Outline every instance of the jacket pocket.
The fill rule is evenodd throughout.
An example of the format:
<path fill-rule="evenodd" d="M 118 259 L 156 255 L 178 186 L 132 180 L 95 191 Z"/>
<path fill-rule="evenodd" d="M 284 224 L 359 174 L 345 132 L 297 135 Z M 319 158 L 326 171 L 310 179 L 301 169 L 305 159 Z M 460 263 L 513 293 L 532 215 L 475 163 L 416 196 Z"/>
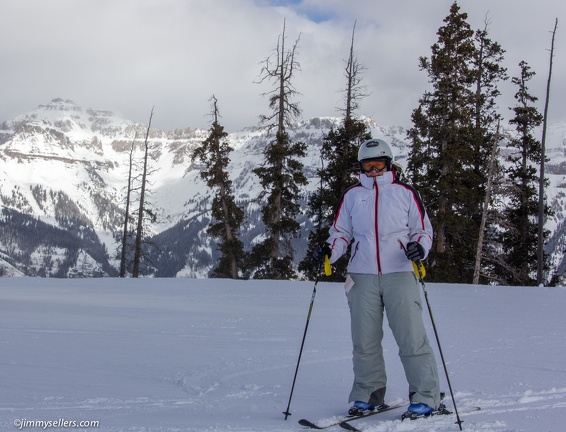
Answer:
<path fill-rule="evenodd" d="M 350 263 L 353 262 L 354 259 L 358 251 L 359 245 L 359 241 L 357 241 L 352 249 L 352 255 L 351 253 Z"/>

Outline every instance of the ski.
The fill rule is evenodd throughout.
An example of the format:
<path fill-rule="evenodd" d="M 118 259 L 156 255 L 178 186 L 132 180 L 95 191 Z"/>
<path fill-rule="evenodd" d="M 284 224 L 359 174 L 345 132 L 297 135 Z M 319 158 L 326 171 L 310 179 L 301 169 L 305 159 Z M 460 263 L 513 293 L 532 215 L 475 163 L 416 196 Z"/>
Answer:
<path fill-rule="evenodd" d="M 407 412 L 402 415 L 401 420 L 402 421 L 407 418 L 414 420 L 440 415 L 449 415 L 453 413 L 447 409 L 443 404 L 439 409 L 430 414 L 426 416 L 422 415 L 423 416 L 406 416 Z M 339 424 L 339 426 L 345 429 L 349 430 L 353 432 L 362 432 L 362 430 L 350 425 L 346 421 Z M 468 412 L 480 411 L 482 409 L 479 407 L 471 407 L 473 408 L 463 411 Z M 364 418 L 368 415 L 360 417 L 360 418 Z M 460 425 L 462 422 L 460 420 Z M 455 423 L 458 424 L 458 422 Z"/>
<path fill-rule="evenodd" d="M 387 406 L 378 410 L 369 412 L 360 416 L 352 416 L 346 417 L 326 425 L 320 426 L 308 420 L 304 419 L 299 420 L 298 422 L 300 425 L 319 430 L 326 429 L 335 426 L 339 426 L 345 429 L 352 430 L 358 430 L 347 423 L 349 422 L 369 417 L 404 406 L 404 405 L 396 404 L 398 405 Z"/>
<path fill-rule="evenodd" d="M 448 410 L 444 404 L 441 404 L 438 410 L 433 411 L 431 414 L 425 415 L 417 415 L 413 412 L 407 411 L 400 417 L 402 421 L 406 419 L 415 420 L 423 418 L 426 418 L 439 415 L 449 415 L 454 413 Z M 465 412 L 471 412 L 480 411 L 482 407 L 473 407 L 464 411 Z"/>

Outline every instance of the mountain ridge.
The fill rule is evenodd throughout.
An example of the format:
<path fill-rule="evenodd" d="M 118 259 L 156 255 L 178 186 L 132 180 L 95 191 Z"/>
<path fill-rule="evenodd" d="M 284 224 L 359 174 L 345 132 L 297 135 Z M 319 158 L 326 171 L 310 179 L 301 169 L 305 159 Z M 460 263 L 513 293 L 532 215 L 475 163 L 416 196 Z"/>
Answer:
<path fill-rule="evenodd" d="M 139 147 L 145 138 L 147 125 L 133 122 L 109 111 L 80 107 L 70 100 L 58 98 L 27 113 L 0 124 L 0 205 L 2 212 L 0 219 L 0 266 L 4 275 L 18 273 L 32 275 L 67 277 L 80 276 L 114 276 L 118 265 L 116 252 L 121 238 L 129 152 L 133 141 Z M 207 277 L 218 255 L 214 241 L 206 235 L 212 194 L 199 175 L 200 164 L 191 162 L 191 151 L 208 136 L 209 130 L 187 128 L 164 131 L 151 128 L 149 135 L 152 159 L 151 192 L 149 199 L 158 212 L 158 222 L 149 227 L 152 240 L 159 244 L 159 252 L 151 252 L 157 267 L 145 269 L 145 274 L 158 277 Z M 233 149 L 229 170 L 236 199 L 245 209 L 247 220 L 242 231 L 242 239 L 248 250 L 262 236 L 261 203 L 256 202 L 260 189 L 258 178 L 251 171 L 263 161 L 262 150 L 271 138 L 263 128 L 249 127 L 228 134 L 228 140 Z M 549 202 L 558 214 L 546 224 L 552 234 L 552 251 L 564 250 L 565 228 L 561 222 L 564 218 L 566 174 L 566 123 L 550 126 L 547 147 L 551 161 L 548 169 L 551 186 L 548 193 Z M 301 140 L 307 144 L 307 156 L 302 160 L 309 183 L 305 189 L 301 208 L 305 209 L 307 193 L 318 187 L 317 169 L 320 165 L 320 150 L 322 139 L 331 129 L 340 126 L 341 118 L 322 117 L 300 121 L 290 133 L 292 141 Z M 38 238 L 36 244 L 22 248 L 6 221 L 9 216 L 13 222 L 16 212 L 36 219 L 66 233 L 73 233 L 77 241 L 76 249 L 70 250 L 60 247 L 58 259 L 49 258 L 49 247 Z M 362 117 L 374 137 L 385 139 L 392 144 L 397 162 L 404 166 L 409 148 L 403 127 L 382 127 L 373 119 Z M 306 237 L 312 225 L 303 213 L 299 218 L 302 229 L 298 238 L 293 241 L 296 262 L 302 258 L 306 248 Z M 563 254 L 556 252 L 552 254 L 553 269 L 564 268 Z M 106 260 L 99 258 L 105 250 L 108 256 Z"/>

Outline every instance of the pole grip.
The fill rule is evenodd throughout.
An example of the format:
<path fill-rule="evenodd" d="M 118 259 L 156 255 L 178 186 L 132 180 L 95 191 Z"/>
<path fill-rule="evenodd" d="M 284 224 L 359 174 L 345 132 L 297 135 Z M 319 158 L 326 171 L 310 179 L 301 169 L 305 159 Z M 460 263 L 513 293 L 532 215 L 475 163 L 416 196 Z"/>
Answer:
<path fill-rule="evenodd" d="M 419 280 L 423 280 L 426 275 L 426 270 L 424 266 L 420 260 L 418 262 L 412 261 L 414 271 L 417 276 Z"/>
<path fill-rule="evenodd" d="M 324 264 L 324 271 L 326 276 L 331 276 L 332 274 L 332 270 L 328 255 L 325 255 Z"/>

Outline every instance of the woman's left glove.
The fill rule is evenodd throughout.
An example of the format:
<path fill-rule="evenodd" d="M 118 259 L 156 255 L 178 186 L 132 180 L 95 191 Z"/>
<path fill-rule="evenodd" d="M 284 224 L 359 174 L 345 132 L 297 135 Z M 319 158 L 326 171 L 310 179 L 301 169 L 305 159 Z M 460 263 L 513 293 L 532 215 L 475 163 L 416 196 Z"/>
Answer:
<path fill-rule="evenodd" d="M 406 249 L 405 253 L 408 259 L 412 261 L 418 261 L 423 259 L 425 255 L 424 248 L 417 242 L 413 241 L 408 243 Z"/>

